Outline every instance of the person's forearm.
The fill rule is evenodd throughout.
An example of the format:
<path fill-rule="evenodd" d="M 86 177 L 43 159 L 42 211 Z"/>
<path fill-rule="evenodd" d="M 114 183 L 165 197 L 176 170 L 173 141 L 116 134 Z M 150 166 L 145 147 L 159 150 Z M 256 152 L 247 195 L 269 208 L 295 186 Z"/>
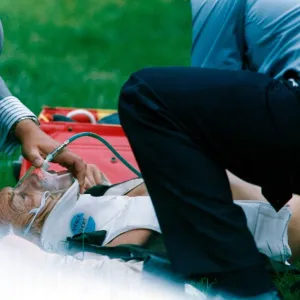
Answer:
<path fill-rule="evenodd" d="M 148 196 L 149 194 L 146 187 L 145 183 L 142 183 L 126 194 L 127 196 L 131 197 L 144 196 Z"/>
<path fill-rule="evenodd" d="M 267 201 L 261 192 L 261 188 L 260 187 L 246 182 L 246 181 L 242 180 L 228 171 L 227 170 L 228 179 L 229 177 L 230 186 L 234 200 L 252 200 Z"/>
<path fill-rule="evenodd" d="M 114 247 L 119 245 L 130 244 L 143 246 L 144 245 L 148 242 L 150 238 L 153 233 L 151 230 L 145 229 L 135 229 L 121 234 L 114 239 L 109 243 L 106 246 L 110 247 Z"/>

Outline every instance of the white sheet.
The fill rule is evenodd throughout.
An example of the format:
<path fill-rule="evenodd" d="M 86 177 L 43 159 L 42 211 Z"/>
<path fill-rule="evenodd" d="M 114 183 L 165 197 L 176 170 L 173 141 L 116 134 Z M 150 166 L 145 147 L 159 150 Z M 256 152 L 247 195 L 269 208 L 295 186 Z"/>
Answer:
<path fill-rule="evenodd" d="M 0 269 L 1 299 L 18 300 L 26 299 L 37 300 L 54 300 L 65 299 L 80 300 L 84 299 L 95 300 L 103 299 L 108 300 L 135 300 L 133 299 L 145 300 L 150 299 L 175 300 L 176 296 L 172 291 L 171 284 L 162 283 L 156 286 L 151 285 L 147 288 L 141 286 L 141 276 L 142 262 L 131 261 L 126 263 L 119 260 L 113 259 L 103 256 L 85 253 L 84 261 L 77 259 L 83 257 L 79 253 L 77 258 L 70 256 L 63 256 L 45 252 L 35 245 L 17 236 L 11 234 L 0 240 Z M 205 296 L 193 290 L 192 291 L 196 296 L 191 298 L 201 300 L 206 299 Z"/>

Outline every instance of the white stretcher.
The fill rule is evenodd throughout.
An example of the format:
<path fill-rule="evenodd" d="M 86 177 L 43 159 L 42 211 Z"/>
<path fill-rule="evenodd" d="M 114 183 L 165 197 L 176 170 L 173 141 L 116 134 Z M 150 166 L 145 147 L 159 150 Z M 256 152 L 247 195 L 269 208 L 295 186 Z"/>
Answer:
<path fill-rule="evenodd" d="M 64 256 L 45 252 L 31 242 L 12 234 L 9 234 L 0 240 L 0 258 L 1 298 L 9 300 L 20 300 L 24 299 L 39 300 L 56 300 L 65 299 L 80 300 L 84 299 L 95 300 L 103 299 L 108 300 L 133 300 L 137 299 L 142 300 L 155 299 L 160 300 L 173 300 L 178 298 L 170 283 L 155 281 L 155 284 L 145 285 L 141 285 L 141 280 L 142 262 L 130 261 L 126 263 L 122 261 L 95 254 L 85 253 L 83 258 L 82 253 L 78 253 L 75 257 L 69 256 Z M 193 299 L 203 300 L 207 299 L 204 295 L 187 285 L 186 290 Z"/>

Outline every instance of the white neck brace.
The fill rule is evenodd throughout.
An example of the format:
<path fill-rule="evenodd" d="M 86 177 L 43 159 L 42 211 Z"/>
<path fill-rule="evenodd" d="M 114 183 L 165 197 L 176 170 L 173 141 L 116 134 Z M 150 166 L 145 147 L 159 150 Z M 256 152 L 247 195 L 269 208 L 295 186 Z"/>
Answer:
<path fill-rule="evenodd" d="M 67 238 L 79 233 L 103 230 L 107 231 L 106 237 L 103 243 L 105 245 L 121 234 L 134 229 L 147 229 L 160 232 L 158 221 L 150 198 L 148 196 L 132 197 L 113 195 L 106 195 L 99 197 L 94 197 L 87 194 L 79 196 L 78 192 L 79 188 L 77 180 L 57 203 L 49 215 L 44 224 L 41 235 L 41 245 L 46 251 L 53 252 L 61 252 L 65 250 L 65 242 Z M 125 190 L 129 187 L 127 183 Z M 140 180 L 134 184 L 140 183 Z"/>

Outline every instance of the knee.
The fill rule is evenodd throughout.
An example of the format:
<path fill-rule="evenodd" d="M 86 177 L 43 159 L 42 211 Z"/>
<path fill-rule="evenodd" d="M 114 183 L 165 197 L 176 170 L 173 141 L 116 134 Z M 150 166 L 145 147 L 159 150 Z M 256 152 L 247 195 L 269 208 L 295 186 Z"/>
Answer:
<path fill-rule="evenodd" d="M 136 77 L 134 78 L 139 78 L 141 80 L 146 80 L 147 77 L 152 76 L 150 75 L 154 72 L 156 72 L 157 68 L 153 67 L 145 67 L 143 68 L 142 68 L 134 72 L 133 72 L 131 76 Z"/>
<path fill-rule="evenodd" d="M 147 85 L 150 80 L 151 82 L 151 77 L 153 77 L 155 72 L 155 68 L 151 68 L 147 67 L 149 68 L 143 68 L 131 74 L 127 80 L 124 84 L 121 90 L 121 96 L 125 95 L 130 92 L 132 92 L 136 90 L 135 88 L 142 85 Z"/>
<path fill-rule="evenodd" d="M 154 78 L 155 74 L 154 68 L 143 68 L 131 74 L 130 76 L 124 84 L 121 89 L 119 97 L 119 106 L 118 108 L 121 115 L 124 113 L 125 107 L 136 102 L 140 102 L 142 98 L 148 94 L 151 89 L 151 78 Z"/>

